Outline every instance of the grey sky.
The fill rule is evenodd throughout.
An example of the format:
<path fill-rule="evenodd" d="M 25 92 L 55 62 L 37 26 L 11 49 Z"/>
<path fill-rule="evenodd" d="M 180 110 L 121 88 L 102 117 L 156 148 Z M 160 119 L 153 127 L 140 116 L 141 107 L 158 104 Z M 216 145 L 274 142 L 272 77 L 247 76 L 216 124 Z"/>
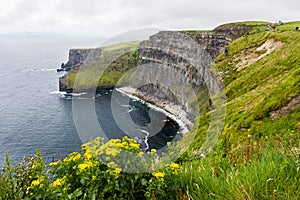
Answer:
<path fill-rule="evenodd" d="M 67 34 L 108 36 L 135 29 L 142 28 L 185 29 L 210 29 L 220 24 L 235 21 L 253 20 L 276 21 L 280 20 L 285 21 L 291 21 L 300 20 L 300 2 L 297 0 L 251 0 L 246 1 L 240 0 L 210 0 L 204 1 L 198 0 L 125 0 L 31 0 L 0 0 L 0 33 L 20 33 L 27 32 Z"/>

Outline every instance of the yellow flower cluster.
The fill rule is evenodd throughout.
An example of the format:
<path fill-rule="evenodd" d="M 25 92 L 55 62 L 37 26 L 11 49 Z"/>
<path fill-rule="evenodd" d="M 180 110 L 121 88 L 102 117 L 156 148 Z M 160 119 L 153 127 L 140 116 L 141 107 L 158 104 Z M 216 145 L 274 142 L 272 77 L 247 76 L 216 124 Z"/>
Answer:
<path fill-rule="evenodd" d="M 112 139 L 108 142 L 111 142 L 113 144 L 117 144 L 121 143 L 121 140 L 119 139 Z"/>
<path fill-rule="evenodd" d="M 51 185 L 51 186 L 56 187 L 62 186 L 65 182 L 64 178 L 65 178 L 64 176 L 63 178 L 59 178 L 54 181 Z"/>
<path fill-rule="evenodd" d="M 106 149 L 106 155 L 113 156 L 111 157 L 116 157 L 120 152 L 120 150 L 116 148 L 112 147 L 111 149 L 110 147 Z"/>
<path fill-rule="evenodd" d="M 126 150 L 140 150 L 140 144 L 134 139 L 130 138 L 126 136 L 121 140 L 119 139 L 113 139 L 108 142 L 112 145 L 110 146 L 114 146 L 119 148 L 122 148 Z"/>
<path fill-rule="evenodd" d="M 91 151 L 89 149 L 85 151 L 87 152 L 84 153 L 85 158 L 89 160 L 93 157 Z"/>
<path fill-rule="evenodd" d="M 164 180 L 161 178 L 163 178 L 165 174 L 163 173 L 165 172 L 153 172 L 152 175 L 157 178 L 160 179 Z"/>
<path fill-rule="evenodd" d="M 54 167 L 58 165 L 58 162 L 52 162 L 48 165 L 51 167 Z"/>
<path fill-rule="evenodd" d="M 106 165 L 110 168 L 117 168 L 117 164 L 114 162 L 110 162 Z"/>
<path fill-rule="evenodd" d="M 44 178 L 43 176 L 41 177 L 37 180 L 33 180 L 31 183 L 31 187 L 33 188 L 39 186 L 43 187 L 41 186 L 43 186 Z"/>
<path fill-rule="evenodd" d="M 130 145 L 129 146 L 135 149 L 139 149 L 140 148 L 140 144 L 136 143 L 130 143 Z"/>
<path fill-rule="evenodd" d="M 156 149 L 151 149 L 151 153 L 156 153 L 157 152 Z"/>
<path fill-rule="evenodd" d="M 107 143 L 102 145 L 96 150 L 96 154 L 99 155 L 105 155 L 105 154 L 109 156 L 115 157 L 121 152 L 121 148 L 120 150 L 116 145 L 112 144 L 109 142 Z"/>
<path fill-rule="evenodd" d="M 115 177 L 116 178 L 118 178 L 120 173 L 122 172 L 122 169 L 120 168 L 116 168 L 112 170 L 109 170 L 109 174 Z"/>
<path fill-rule="evenodd" d="M 69 155 L 68 157 L 64 159 L 64 162 L 68 163 L 69 162 L 73 162 L 71 161 L 75 162 L 78 161 L 81 157 L 80 153 L 76 152 L 74 152 L 70 154 Z"/>
<path fill-rule="evenodd" d="M 78 169 L 81 171 L 85 170 L 85 169 L 93 167 L 95 165 L 90 161 L 86 161 L 88 162 L 85 162 L 81 164 L 78 165 Z"/>
<path fill-rule="evenodd" d="M 124 150 L 137 153 L 141 152 L 140 145 L 136 140 L 125 136 L 122 140 L 118 139 L 112 139 L 108 141 L 108 142 L 101 145 L 99 145 L 95 151 L 96 155 L 106 155 L 110 157 L 115 157 L 117 156 Z M 86 145 L 85 148 L 88 148 Z"/>
<path fill-rule="evenodd" d="M 182 166 L 178 165 L 180 164 L 175 163 L 170 163 L 172 164 L 168 164 L 170 165 L 168 166 L 170 170 L 171 170 L 173 174 L 178 174 L 178 171 L 182 169 Z"/>
<path fill-rule="evenodd" d="M 33 180 L 31 184 L 31 187 L 35 187 L 40 185 L 40 181 L 38 180 Z"/>

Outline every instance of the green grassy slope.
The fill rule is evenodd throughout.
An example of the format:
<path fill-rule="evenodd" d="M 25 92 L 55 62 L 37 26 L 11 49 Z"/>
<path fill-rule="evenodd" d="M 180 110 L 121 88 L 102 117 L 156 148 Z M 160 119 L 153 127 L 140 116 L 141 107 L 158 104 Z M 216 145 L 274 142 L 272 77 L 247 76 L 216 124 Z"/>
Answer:
<path fill-rule="evenodd" d="M 300 26 L 300 22 L 293 22 L 282 26 L 278 26 L 276 30 L 269 30 L 259 27 L 254 28 L 251 32 L 232 42 L 228 47 L 229 55 L 222 54 L 215 60 L 215 65 L 221 73 L 226 87 L 227 103 L 226 107 L 227 111 L 225 127 L 219 142 L 224 151 L 229 152 L 237 147 L 238 145 L 247 141 L 248 134 L 252 135 L 252 140 L 256 140 L 265 143 L 271 143 L 278 138 L 288 142 L 292 141 L 299 144 L 299 135 L 298 124 L 300 121 L 300 116 L 299 107 L 295 109 L 291 109 L 289 113 L 273 121 L 270 117 L 270 112 L 278 110 L 289 103 L 292 99 L 300 94 L 300 32 L 295 30 L 295 26 Z M 249 66 L 239 71 L 236 66 L 247 55 L 255 53 L 257 47 L 272 39 L 275 41 L 281 41 L 285 45 Z M 196 140 L 192 148 L 197 149 L 201 146 L 201 142 L 209 120 L 209 114 L 200 118 L 197 126 L 199 127 Z"/>
<path fill-rule="evenodd" d="M 278 27 L 274 30 L 266 30 L 266 26 L 255 26 L 249 33 L 234 41 L 228 46 L 229 55 L 222 54 L 216 59 L 214 64 L 220 72 L 226 87 L 226 93 L 227 97 L 225 126 L 213 151 L 204 159 L 200 159 L 200 148 L 206 137 L 206 132 L 210 122 L 211 112 L 199 117 L 193 131 L 196 136 L 189 150 L 181 158 L 185 170 L 178 181 L 190 198 L 195 199 L 299 199 L 300 170 L 300 108 L 299 104 L 300 86 L 300 31 L 295 31 L 296 26 L 300 27 L 300 22 L 291 22 Z M 255 49 L 271 39 L 275 41 L 282 41 L 284 45 L 268 55 L 241 70 L 237 69 L 238 64 L 249 55 L 257 54 L 257 57 L 265 52 L 260 52 Z M 278 118 L 272 119 L 269 113 L 279 110 L 283 107 L 287 108 L 287 112 Z M 298 97 L 298 105 L 289 107 L 291 101 Z"/>

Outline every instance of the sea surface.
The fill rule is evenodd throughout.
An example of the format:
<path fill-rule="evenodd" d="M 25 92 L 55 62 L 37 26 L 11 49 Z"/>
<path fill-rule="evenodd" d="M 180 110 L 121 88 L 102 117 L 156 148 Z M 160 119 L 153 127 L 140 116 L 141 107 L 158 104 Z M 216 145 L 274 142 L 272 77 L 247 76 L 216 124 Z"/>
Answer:
<path fill-rule="evenodd" d="M 158 110 L 151 109 L 149 105 L 136 99 L 128 99 L 126 95 L 119 93 L 113 100 L 118 102 L 114 104 L 114 112 L 112 112 L 112 93 L 116 91 L 108 90 L 104 90 L 94 95 L 94 98 L 87 97 L 83 94 L 75 97 L 66 96 L 58 91 L 58 78 L 64 74 L 64 72 L 55 72 L 62 62 L 66 62 L 68 58 L 68 51 L 70 48 L 85 47 L 97 47 L 102 41 L 98 39 L 62 38 L 48 37 L 0 37 L 0 165 L 4 164 L 5 153 L 8 152 L 11 160 L 15 163 L 19 162 L 24 156 L 33 155 L 38 147 L 41 150 L 47 163 L 48 163 L 54 158 L 56 160 L 65 157 L 68 153 L 81 150 L 82 140 L 82 135 L 78 134 L 73 117 L 72 102 L 73 98 L 81 99 L 81 101 L 94 101 L 97 118 L 100 126 L 107 135 L 108 138 L 119 138 L 125 135 L 135 138 L 140 142 L 143 149 L 159 148 L 165 145 L 166 141 L 170 141 L 183 130 L 176 122 Z M 135 125 L 129 123 L 127 129 L 120 128 L 120 123 L 122 123 L 122 119 L 126 114 L 130 116 Z M 157 134 L 149 133 L 147 127 L 150 123 L 154 128 L 156 122 L 161 127 L 161 120 L 165 123 Z M 143 134 L 136 134 L 138 135 L 130 134 L 136 131 Z M 148 112 L 152 110 L 151 115 Z M 89 115 L 88 111 L 85 115 Z"/>

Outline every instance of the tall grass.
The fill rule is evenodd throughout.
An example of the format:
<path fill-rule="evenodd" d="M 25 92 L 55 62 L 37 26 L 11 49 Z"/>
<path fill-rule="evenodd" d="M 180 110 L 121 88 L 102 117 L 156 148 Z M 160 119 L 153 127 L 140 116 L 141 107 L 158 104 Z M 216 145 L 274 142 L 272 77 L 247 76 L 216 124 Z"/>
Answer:
<path fill-rule="evenodd" d="M 299 148 L 297 153 L 292 150 L 284 150 L 284 148 L 276 148 L 254 149 L 257 153 L 249 155 L 247 149 L 249 148 L 247 143 L 244 153 L 237 153 L 235 158 L 228 156 L 222 156 L 222 152 L 216 152 L 208 157 L 183 163 L 183 170 L 179 180 L 180 186 L 190 199 L 264 199 L 300 199 L 300 167 Z M 250 148 L 254 148 L 251 144 Z"/>

